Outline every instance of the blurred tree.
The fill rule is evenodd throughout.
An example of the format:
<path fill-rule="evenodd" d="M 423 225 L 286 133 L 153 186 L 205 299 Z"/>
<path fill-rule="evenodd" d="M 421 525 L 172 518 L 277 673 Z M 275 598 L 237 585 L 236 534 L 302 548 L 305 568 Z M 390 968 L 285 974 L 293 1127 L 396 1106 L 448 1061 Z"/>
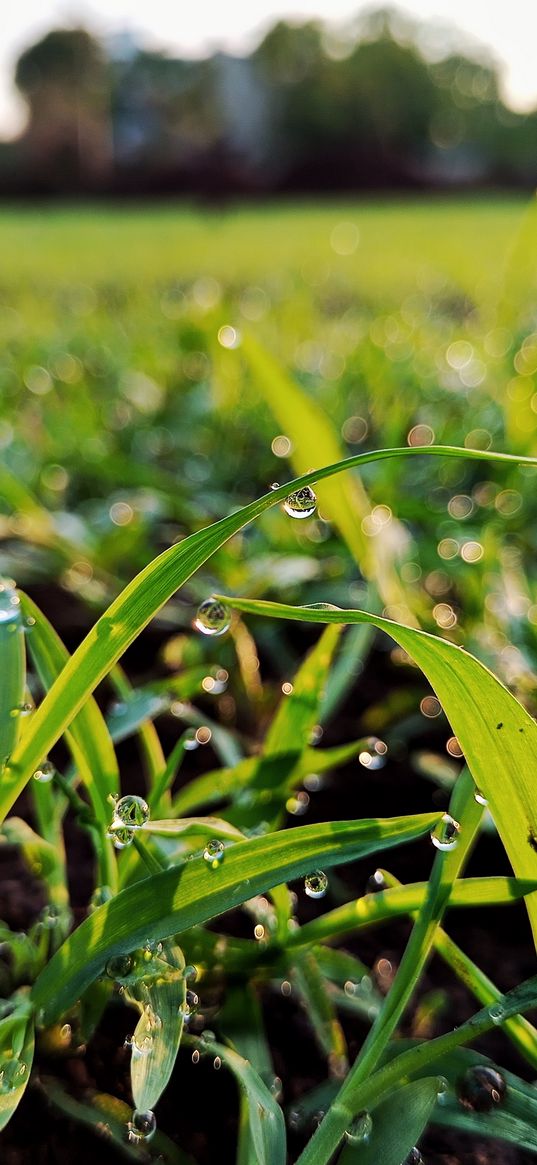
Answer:
<path fill-rule="evenodd" d="M 84 29 L 53 30 L 22 54 L 16 66 L 15 82 L 28 103 L 29 117 L 27 129 L 22 138 L 27 165 L 43 174 L 50 184 L 61 189 L 100 184 L 108 175 L 112 161 L 109 108 L 109 68 L 107 59 L 99 43 Z"/>

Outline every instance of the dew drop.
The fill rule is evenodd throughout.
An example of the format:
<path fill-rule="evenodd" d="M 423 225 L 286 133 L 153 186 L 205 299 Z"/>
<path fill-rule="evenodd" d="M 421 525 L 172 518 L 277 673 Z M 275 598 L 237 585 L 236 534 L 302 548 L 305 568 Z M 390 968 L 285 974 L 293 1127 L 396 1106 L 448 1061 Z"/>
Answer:
<path fill-rule="evenodd" d="M 487 1065 L 475 1065 L 466 1072 L 460 1084 L 459 1097 L 460 1102 L 467 1108 L 480 1112 L 488 1112 L 503 1101 L 506 1091 L 506 1083 L 504 1078 L 497 1069 Z"/>
<path fill-rule="evenodd" d="M 424 1165 L 424 1159 L 420 1151 L 417 1147 L 413 1147 L 402 1165 Z"/>
<path fill-rule="evenodd" d="M 306 486 L 289 494 L 283 503 L 283 508 L 288 515 L 293 518 L 302 519 L 311 517 L 315 512 L 317 501 L 315 493 L 309 486 Z"/>
<path fill-rule="evenodd" d="M 299 790 L 294 796 L 289 797 L 286 803 L 286 809 L 289 814 L 296 816 L 303 816 L 307 811 L 309 806 L 310 800 L 308 793 L 303 790 Z"/>
<path fill-rule="evenodd" d="M 115 848 L 119 850 L 126 848 L 132 843 L 134 835 L 134 830 L 130 829 L 114 819 L 109 828 L 106 835 L 109 840 L 111 840 Z"/>
<path fill-rule="evenodd" d="M 490 1018 L 495 1025 L 498 1025 L 502 1023 L 505 1017 L 505 1009 L 502 1003 L 498 1002 L 490 1006 L 489 1013 Z"/>
<path fill-rule="evenodd" d="M 212 840 L 207 843 L 204 851 L 203 856 L 212 869 L 217 869 L 224 859 L 225 849 L 223 842 L 218 840 Z"/>
<path fill-rule="evenodd" d="M 200 1053 L 198 1049 L 195 1049 L 192 1053 L 192 1063 L 195 1065 L 199 1063 L 200 1059 Z"/>
<path fill-rule="evenodd" d="M 198 1008 L 199 1000 L 197 993 L 191 990 L 187 990 L 185 1000 L 179 1009 L 179 1013 L 184 1023 L 189 1023 Z"/>
<path fill-rule="evenodd" d="M 458 840 L 458 834 L 460 830 L 459 823 L 454 820 L 450 815 L 445 813 L 432 831 L 430 836 L 434 846 L 442 852 L 447 852 L 455 848 Z"/>
<path fill-rule="evenodd" d="M 281 1078 L 275 1075 L 270 1085 L 270 1090 L 273 1097 L 278 1102 L 282 1099 L 283 1091 L 283 1086 Z"/>
<path fill-rule="evenodd" d="M 220 1070 L 222 1063 L 220 1056 L 215 1056 L 213 1063 L 213 1068 L 216 1070 Z"/>
<path fill-rule="evenodd" d="M 328 878 L 324 871 L 320 870 L 316 870 L 305 877 L 304 887 L 306 895 L 311 898 L 316 899 L 322 898 L 326 893 L 328 886 Z"/>
<path fill-rule="evenodd" d="M 378 869 L 368 878 L 366 885 L 366 893 L 377 893 L 388 888 L 382 871 Z"/>
<path fill-rule="evenodd" d="M 128 1139 L 131 1143 L 138 1144 L 149 1141 L 153 1136 L 156 1130 L 156 1119 L 154 1114 L 151 1110 L 143 1111 L 134 1109 L 132 1120 L 128 1122 Z"/>
<path fill-rule="evenodd" d="M 437 1084 L 437 1103 L 440 1105 L 446 1105 L 449 1099 L 449 1088 L 448 1081 L 443 1077 L 439 1077 Z"/>
<path fill-rule="evenodd" d="M 34 779 L 42 783 L 48 783 L 53 779 L 56 770 L 53 764 L 46 759 L 33 774 Z"/>
<path fill-rule="evenodd" d="M 133 955 L 127 954 L 124 954 L 111 957 L 107 962 L 105 969 L 107 976 L 115 980 L 125 979 L 131 973 L 134 963 Z"/>
<path fill-rule="evenodd" d="M 373 1121 L 369 1111 L 363 1111 L 355 1118 L 350 1129 L 346 1131 L 345 1135 L 349 1144 L 354 1145 L 360 1145 L 367 1144 L 370 1138 L 373 1127 Z"/>
<path fill-rule="evenodd" d="M 185 980 L 194 982 L 197 978 L 197 969 L 194 965 L 190 964 L 184 968 L 183 976 Z"/>
<path fill-rule="evenodd" d="M 482 806 L 488 806 L 488 800 L 476 785 L 474 793 L 474 798 L 477 803 Z"/>
<path fill-rule="evenodd" d="M 229 629 L 231 622 L 231 614 L 229 608 L 224 604 L 218 600 L 210 598 L 203 601 L 199 607 L 194 622 L 195 628 L 207 636 L 220 636 L 226 633 Z"/>
<path fill-rule="evenodd" d="M 114 815 L 115 820 L 130 829 L 136 829 L 140 828 L 148 821 L 150 814 L 149 807 L 147 803 L 142 797 L 134 795 L 127 795 L 120 798 L 115 804 Z"/>

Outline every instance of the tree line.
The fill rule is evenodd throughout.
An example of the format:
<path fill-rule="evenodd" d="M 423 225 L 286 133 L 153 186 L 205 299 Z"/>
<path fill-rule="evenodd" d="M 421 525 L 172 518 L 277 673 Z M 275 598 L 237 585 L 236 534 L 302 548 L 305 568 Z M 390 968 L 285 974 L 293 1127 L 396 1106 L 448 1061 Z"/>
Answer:
<path fill-rule="evenodd" d="M 132 194 L 182 193 L 215 196 L 345 192 L 364 190 L 479 187 L 534 187 L 537 177 L 537 111 L 524 115 L 511 111 L 502 98 L 498 68 L 485 56 L 437 44 L 434 54 L 422 52 L 419 27 L 390 10 L 371 12 L 338 38 L 319 22 L 275 24 L 251 53 L 241 57 L 219 52 L 203 60 L 183 59 L 140 47 L 127 36 L 103 44 L 82 28 L 52 30 L 19 57 L 14 80 L 28 107 L 28 124 L 18 140 L 0 146 L 0 192 L 55 195 L 79 193 Z"/>

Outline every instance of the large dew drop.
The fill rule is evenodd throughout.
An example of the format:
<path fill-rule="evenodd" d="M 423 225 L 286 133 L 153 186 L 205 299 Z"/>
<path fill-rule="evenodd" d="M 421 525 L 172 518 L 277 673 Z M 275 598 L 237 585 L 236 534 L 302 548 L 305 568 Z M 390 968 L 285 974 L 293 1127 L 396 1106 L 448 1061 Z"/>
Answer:
<path fill-rule="evenodd" d="M 106 964 L 106 972 L 107 976 L 115 980 L 120 980 L 126 978 L 131 972 L 133 968 L 134 962 L 132 955 L 128 954 L 122 954 L 110 958 Z"/>
<path fill-rule="evenodd" d="M 460 825 L 446 812 L 432 831 L 430 836 L 434 846 L 443 853 L 454 849 L 457 844 Z"/>
<path fill-rule="evenodd" d="M 325 872 L 321 870 L 316 870 L 305 877 L 304 887 L 306 895 L 314 899 L 322 898 L 326 893 L 328 886 L 328 878 Z"/>
<path fill-rule="evenodd" d="M 205 635 L 215 637 L 224 635 L 228 631 L 231 624 L 231 614 L 229 608 L 224 604 L 218 600 L 210 598 L 203 601 L 199 607 L 194 622 L 194 627 Z"/>
<path fill-rule="evenodd" d="M 147 803 L 142 797 L 134 795 L 126 795 L 118 800 L 115 806 L 114 812 L 114 816 L 117 821 L 131 829 L 136 829 L 140 828 L 148 821 L 150 814 L 149 807 Z"/>
<path fill-rule="evenodd" d="M 283 508 L 288 515 L 293 518 L 302 519 L 309 518 L 314 514 L 317 503 L 316 495 L 310 487 L 306 486 L 289 494 L 283 503 Z"/>
<path fill-rule="evenodd" d="M 48 783 L 53 779 L 56 770 L 53 764 L 50 761 L 46 760 L 34 771 L 33 775 L 34 779 L 42 783 Z"/>
<path fill-rule="evenodd" d="M 500 1072 L 491 1066 L 485 1065 L 475 1065 L 467 1071 L 462 1079 L 459 1092 L 459 1100 L 466 1108 L 480 1112 L 488 1112 L 503 1101 L 506 1091 L 506 1082 Z"/>
<path fill-rule="evenodd" d="M 367 1144 L 370 1138 L 373 1127 L 373 1121 L 371 1115 L 368 1111 L 363 1111 L 357 1116 L 349 1130 L 347 1130 L 345 1135 L 349 1144 L 354 1145 L 362 1145 Z"/>
<path fill-rule="evenodd" d="M 157 1127 L 155 1114 L 150 1110 L 142 1111 L 134 1109 L 132 1120 L 128 1122 L 128 1140 L 134 1144 L 141 1144 L 150 1140 L 154 1135 Z"/>
<path fill-rule="evenodd" d="M 212 869 L 217 869 L 224 859 L 225 853 L 225 848 L 223 842 L 216 840 L 211 840 L 206 845 L 203 856 L 205 860 Z"/>
<path fill-rule="evenodd" d="M 111 839 L 116 849 L 124 849 L 132 843 L 135 832 L 141 828 L 148 820 L 150 815 L 149 806 L 143 798 L 135 795 L 126 795 L 118 800 L 114 807 L 114 816 L 107 833 L 108 838 Z"/>

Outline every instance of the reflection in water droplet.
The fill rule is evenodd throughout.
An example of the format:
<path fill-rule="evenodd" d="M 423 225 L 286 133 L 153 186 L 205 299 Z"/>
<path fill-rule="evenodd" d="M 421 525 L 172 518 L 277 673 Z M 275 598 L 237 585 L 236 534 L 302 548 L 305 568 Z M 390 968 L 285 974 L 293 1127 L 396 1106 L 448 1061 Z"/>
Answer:
<path fill-rule="evenodd" d="M 430 836 L 434 846 L 443 853 L 454 849 L 457 844 L 460 828 L 459 823 L 454 820 L 447 812 L 443 816 L 432 831 Z"/>
<path fill-rule="evenodd" d="M 364 1110 L 355 1118 L 350 1129 L 346 1131 L 345 1137 L 350 1145 L 360 1145 L 367 1144 L 370 1138 L 373 1127 L 373 1121 L 370 1113 Z"/>
<path fill-rule="evenodd" d="M 489 1011 L 489 1015 L 492 1021 L 496 1025 L 501 1024 L 505 1017 L 505 1009 L 502 1003 L 498 1002 L 490 1006 Z"/>
<path fill-rule="evenodd" d="M 488 800 L 476 785 L 474 793 L 474 799 L 478 804 L 486 807 L 488 804 Z"/>
<path fill-rule="evenodd" d="M 321 870 L 316 870 L 305 877 L 304 887 L 306 895 L 314 899 L 322 898 L 326 893 L 328 886 L 328 876 Z"/>
<path fill-rule="evenodd" d="M 506 1093 L 506 1083 L 504 1078 L 498 1070 L 491 1066 L 485 1065 L 475 1065 L 466 1072 L 460 1084 L 459 1097 L 460 1102 L 467 1108 L 480 1112 L 490 1111 L 493 1107 L 501 1103 Z"/>
<path fill-rule="evenodd" d="M 56 770 L 53 764 L 46 759 L 33 774 L 34 779 L 44 783 L 48 783 L 53 779 Z"/>
<path fill-rule="evenodd" d="M 127 977 L 132 971 L 134 963 L 133 957 L 129 954 L 115 955 L 107 961 L 105 969 L 107 976 L 113 979 L 122 979 Z"/>
<path fill-rule="evenodd" d="M 132 1120 L 128 1122 L 128 1139 L 130 1143 L 139 1144 L 147 1141 L 152 1138 L 156 1130 L 156 1119 L 154 1113 L 150 1110 L 142 1111 L 134 1109 Z"/>
<path fill-rule="evenodd" d="M 213 840 L 208 842 L 205 848 L 203 856 L 212 869 L 217 869 L 225 857 L 225 848 L 223 842 L 218 840 Z"/>
<path fill-rule="evenodd" d="M 293 518 L 303 519 L 312 516 L 315 511 L 317 503 L 316 496 L 312 489 L 308 486 L 304 487 L 289 494 L 283 504 L 283 508 L 288 515 Z"/>
<path fill-rule="evenodd" d="M 205 635 L 214 637 L 223 635 L 228 631 L 231 623 L 231 614 L 229 608 L 224 604 L 218 600 L 210 598 L 203 601 L 199 607 L 194 622 L 194 627 Z"/>
<path fill-rule="evenodd" d="M 449 1088 L 448 1081 L 443 1077 L 439 1077 L 437 1084 L 437 1100 L 438 1104 L 443 1105 L 447 1104 L 449 1097 Z"/>
<path fill-rule="evenodd" d="M 127 795 L 120 798 L 116 803 L 114 811 L 114 816 L 116 820 L 132 829 L 140 828 L 148 821 L 150 813 L 148 804 L 142 797 L 134 795 Z"/>

